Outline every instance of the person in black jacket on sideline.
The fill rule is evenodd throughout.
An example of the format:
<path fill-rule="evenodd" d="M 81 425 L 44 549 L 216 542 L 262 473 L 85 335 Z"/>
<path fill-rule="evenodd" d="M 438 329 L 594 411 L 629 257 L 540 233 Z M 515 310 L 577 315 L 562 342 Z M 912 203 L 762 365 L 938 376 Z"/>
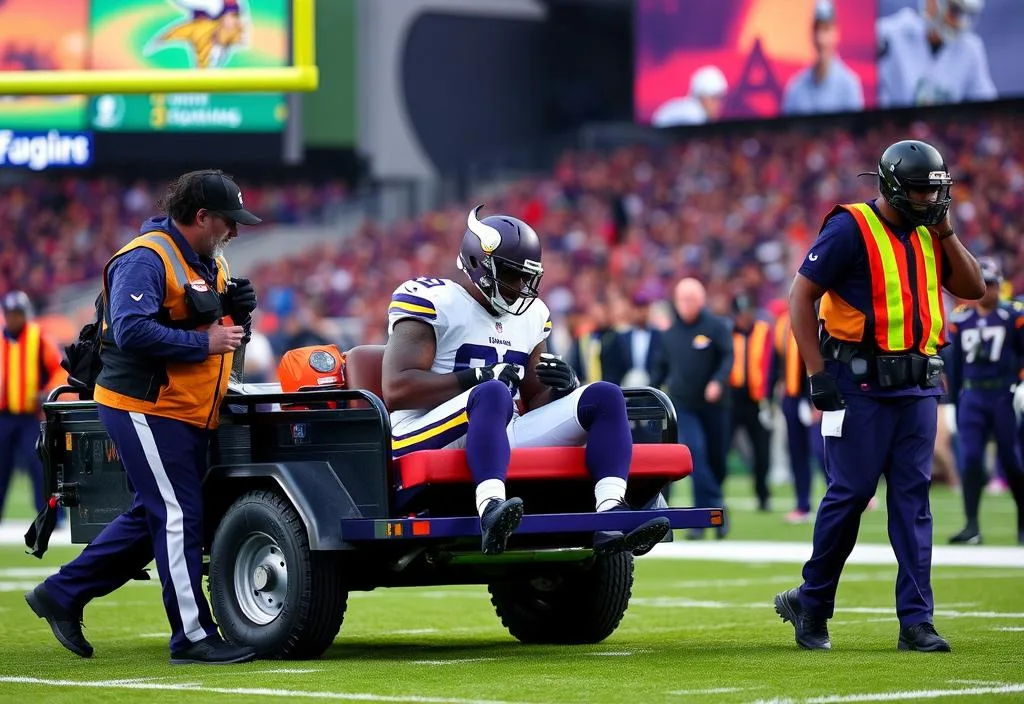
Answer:
<path fill-rule="evenodd" d="M 653 358 L 651 385 L 658 388 L 667 383 L 667 390 L 677 413 L 679 441 L 689 447 L 693 460 L 694 504 L 699 507 L 724 507 L 722 488 L 726 473 L 726 458 L 729 441 L 729 394 L 724 393 L 733 363 L 733 346 L 730 322 L 707 311 L 705 287 L 695 278 L 685 278 L 678 283 L 675 291 L 673 324 L 660 338 Z M 692 539 L 703 538 L 703 529 L 693 529 L 688 536 Z M 719 539 L 727 534 L 727 524 L 716 528 Z"/>

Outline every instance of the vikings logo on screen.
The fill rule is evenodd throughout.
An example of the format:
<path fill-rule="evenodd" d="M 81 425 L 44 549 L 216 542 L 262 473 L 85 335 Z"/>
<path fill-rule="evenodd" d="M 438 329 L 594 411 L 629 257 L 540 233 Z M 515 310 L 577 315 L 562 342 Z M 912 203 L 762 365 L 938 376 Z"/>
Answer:
<path fill-rule="evenodd" d="M 187 18 L 162 31 L 157 38 L 157 50 L 170 43 L 183 43 L 189 47 L 195 67 L 203 69 L 224 67 L 234 48 L 243 46 L 249 17 L 241 11 L 240 0 L 172 0 L 188 14 Z"/>

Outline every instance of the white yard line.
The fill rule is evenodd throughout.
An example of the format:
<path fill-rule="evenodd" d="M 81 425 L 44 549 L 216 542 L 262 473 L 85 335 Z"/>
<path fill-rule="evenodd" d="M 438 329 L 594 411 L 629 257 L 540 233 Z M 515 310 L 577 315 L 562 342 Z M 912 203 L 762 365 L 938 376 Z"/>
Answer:
<path fill-rule="evenodd" d="M 761 688 L 759 687 L 718 687 L 716 688 L 700 689 L 678 690 L 669 691 L 668 694 L 673 695 L 693 695 L 716 694 L 735 693 L 737 692 L 748 691 Z"/>
<path fill-rule="evenodd" d="M 634 597 L 630 602 L 631 607 L 717 609 L 764 609 L 770 607 L 770 602 L 739 603 L 711 600 L 701 600 L 667 597 L 640 598 Z M 952 609 L 936 609 L 933 615 L 946 618 L 1016 619 L 1024 619 L 1024 612 L 964 611 Z M 894 614 L 894 607 L 835 607 L 835 613 L 870 614 Z"/>
<path fill-rule="evenodd" d="M 810 556 L 811 550 L 810 542 L 708 540 L 700 541 L 679 540 L 657 545 L 645 559 L 682 559 L 771 564 L 783 563 L 794 564 L 804 563 Z M 958 546 L 938 545 L 933 548 L 933 566 L 1000 567 L 1024 569 L 1024 547 L 976 546 Z M 886 544 L 857 544 L 849 560 L 848 564 L 895 565 L 895 560 L 891 547 Z M 24 537 L 29 521 L 7 521 L 0 523 L 0 545 L 15 545 L 24 547 Z M 71 545 L 69 528 L 53 532 L 49 545 L 54 546 Z M 429 597 L 443 598 L 451 592 L 435 591 L 423 593 Z"/>
<path fill-rule="evenodd" d="M 32 684 L 55 687 L 165 691 L 182 691 L 209 694 L 243 695 L 257 697 L 300 698 L 351 701 L 388 702 L 402 704 L 513 704 L 501 701 L 410 695 L 388 695 L 368 693 L 311 691 L 258 688 L 244 688 L 210 687 L 197 683 L 187 683 L 179 684 L 132 680 L 79 681 L 66 679 L 49 679 L 30 677 L 8 677 L 0 676 L 0 683 L 23 684 Z"/>
<path fill-rule="evenodd" d="M 479 658 L 467 658 L 459 659 L 437 660 L 418 660 L 410 661 L 409 664 L 416 665 L 443 666 L 450 665 L 457 665 L 470 663 L 494 661 L 499 658 L 487 657 L 481 657 Z"/>
<path fill-rule="evenodd" d="M 788 542 L 713 540 L 694 541 L 678 540 L 671 543 L 659 543 L 644 559 L 681 559 L 775 564 L 779 563 L 802 564 L 812 555 L 810 542 Z M 938 545 L 933 548 L 932 566 L 994 567 L 1024 569 L 1024 547 L 978 546 L 954 546 Z M 847 564 L 876 565 L 896 565 L 892 549 L 888 544 L 857 544 Z"/>
<path fill-rule="evenodd" d="M 804 699 L 805 704 L 841 704 L 857 702 L 896 701 L 909 700 L 920 700 L 954 696 L 978 696 L 998 694 L 1008 694 L 1024 692 L 1024 684 L 1008 684 L 999 686 L 903 691 L 842 695 L 831 695 Z"/>

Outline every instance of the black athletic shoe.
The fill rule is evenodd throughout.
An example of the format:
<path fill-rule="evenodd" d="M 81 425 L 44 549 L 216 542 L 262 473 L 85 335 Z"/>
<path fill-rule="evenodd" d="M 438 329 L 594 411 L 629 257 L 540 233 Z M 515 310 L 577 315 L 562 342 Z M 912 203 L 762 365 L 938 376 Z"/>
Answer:
<path fill-rule="evenodd" d="M 949 642 L 940 636 L 936 631 L 933 624 L 925 622 L 900 629 L 898 644 L 898 650 L 910 650 L 924 652 L 950 652 L 951 648 Z"/>
<path fill-rule="evenodd" d="M 628 533 L 614 530 L 594 532 L 594 549 L 597 554 L 606 555 L 629 551 L 635 556 L 641 556 L 648 552 L 667 535 L 670 529 L 670 523 L 668 519 L 663 517 L 656 517 L 645 522 Z M 620 502 L 608 511 L 633 511 L 631 507 L 624 502 Z"/>
<path fill-rule="evenodd" d="M 524 512 L 522 499 L 515 497 L 502 501 L 495 499 L 491 499 L 486 506 L 480 520 L 482 539 L 482 552 L 486 555 L 499 555 L 505 551 L 508 538 L 520 524 Z"/>
<path fill-rule="evenodd" d="M 170 665 L 189 664 L 208 664 L 219 665 L 249 662 L 255 658 L 255 649 L 248 647 L 234 645 L 226 642 L 218 636 L 209 636 L 203 640 L 193 643 L 183 650 L 171 653 Z"/>
<path fill-rule="evenodd" d="M 774 601 L 776 611 L 784 622 L 793 622 L 796 642 L 800 647 L 811 650 L 831 650 L 831 644 L 827 628 L 827 619 L 818 618 L 807 612 L 799 603 L 799 589 L 795 588 L 788 591 L 777 594 Z"/>
<path fill-rule="evenodd" d="M 92 656 L 94 651 L 93 647 L 85 638 L 82 631 L 82 616 L 81 612 L 74 613 L 65 611 L 45 590 L 41 584 L 25 594 L 25 599 L 32 610 L 38 617 L 46 620 L 57 640 L 66 648 L 82 658 L 88 658 Z"/>
<path fill-rule="evenodd" d="M 968 526 L 949 539 L 949 544 L 958 544 L 977 545 L 982 543 L 982 537 L 978 529 L 973 527 Z"/>

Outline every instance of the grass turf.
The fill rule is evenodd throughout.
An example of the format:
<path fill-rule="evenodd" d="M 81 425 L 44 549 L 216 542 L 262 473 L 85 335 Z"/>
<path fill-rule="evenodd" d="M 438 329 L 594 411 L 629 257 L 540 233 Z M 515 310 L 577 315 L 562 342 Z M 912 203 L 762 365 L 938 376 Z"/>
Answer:
<path fill-rule="evenodd" d="M 1024 701 L 1024 569 L 935 567 L 936 626 L 953 643 L 952 655 L 896 652 L 897 624 L 893 611 L 895 567 L 850 565 L 845 572 L 831 629 L 834 651 L 809 653 L 796 649 L 791 625 L 781 623 L 772 608 L 772 595 L 799 582 L 799 564 L 753 564 L 644 558 L 637 561 L 633 601 L 619 629 L 603 644 L 578 647 L 523 646 L 510 637 L 497 620 L 483 586 L 393 590 L 353 594 L 340 636 L 320 661 L 258 663 L 218 668 L 168 665 L 167 626 L 157 582 L 131 584 L 86 609 L 86 634 L 98 651 L 92 660 L 81 660 L 62 649 L 24 603 L 22 593 L 76 554 L 78 548 L 54 547 L 41 562 L 26 556 L 20 547 L 0 547 L 0 702 L 151 702 L 272 700 L 434 702 L 498 701 L 531 703 L 580 702 L 818 702 L 920 700 L 941 692 L 947 701 Z M 750 512 L 749 480 L 736 478 L 729 483 L 734 537 L 740 539 L 809 541 L 811 525 L 784 525 L 780 517 L 789 506 L 788 490 L 779 487 L 776 513 Z M 1014 509 L 1007 496 L 985 497 L 984 515 L 987 543 L 1011 544 Z M 933 494 L 937 544 L 960 527 L 959 496 L 937 487 Z M 860 542 L 885 543 L 885 511 L 865 514 Z M 14 491 L 18 502 L 28 504 L 23 482 Z"/>

